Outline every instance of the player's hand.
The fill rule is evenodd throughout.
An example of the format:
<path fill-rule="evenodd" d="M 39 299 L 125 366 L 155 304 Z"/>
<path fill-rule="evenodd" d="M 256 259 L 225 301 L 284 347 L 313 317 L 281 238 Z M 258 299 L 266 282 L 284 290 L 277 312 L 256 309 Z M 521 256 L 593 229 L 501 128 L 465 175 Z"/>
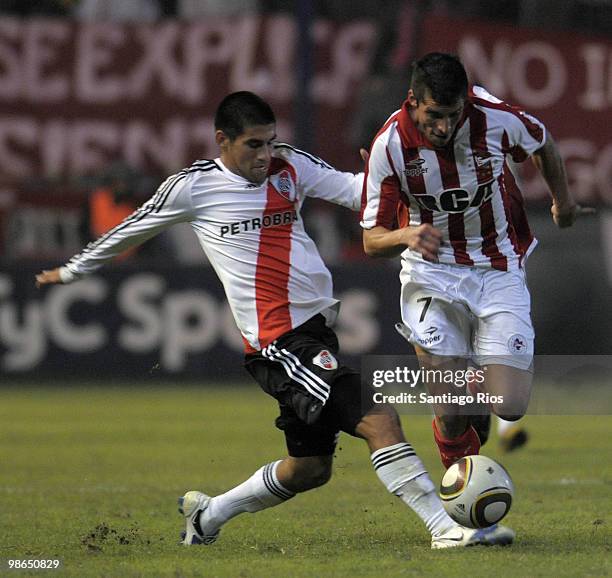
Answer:
<path fill-rule="evenodd" d="M 39 288 L 43 285 L 48 284 L 55 284 L 62 283 L 59 271 L 61 271 L 57 268 L 53 270 L 44 270 L 40 273 L 35 276 L 36 282 L 36 287 Z"/>
<path fill-rule="evenodd" d="M 365 163 L 367 163 L 369 159 L 369 155 L 368 151 L 364 148 L 360 148 L 359 152 L 362 159 Z"/>
<path fill-rule="evenodd" d="M 555 203 L 552 204 L 551 211 L 552 217 L 555 224 L 560 228 L 566 228 L 572 226 L 578 217 L 583 216 L 592 215 L 596 213 L 595 209 L 591 207 L 583 207 L 580 205 L 572 203 L 573 204 L 562 205 Z"/>
<path fill-rule="evenodd" d="M 407 227 L 403 229 L 404 233 L 404 241 L 409 248 L 420 253 L 425 260 L 436 263 L 438 262 L 438 255 L 439 249 L 442 243 L 442 232 L 430 224 L 425 223 L 416 227 Z"/>

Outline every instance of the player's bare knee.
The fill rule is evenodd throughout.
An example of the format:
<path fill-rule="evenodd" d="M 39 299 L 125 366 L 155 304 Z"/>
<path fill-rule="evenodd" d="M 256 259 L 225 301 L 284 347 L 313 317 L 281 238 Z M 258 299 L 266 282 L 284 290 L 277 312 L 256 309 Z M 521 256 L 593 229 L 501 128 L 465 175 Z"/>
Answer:
<path fill-rule="evenodd" d="M 295 458 L 291 458 L 287 465 L 290 465 L 287 478 L 281 482 L 291 491 L 298 492 L 304 492 L 322 486 L 330 480 L 332 473 L 332 457 L 325 456 L 315 457 Z"/>
<path fill-rule="evenodd" d="M 306 491 L 320 487 L 326 484 L 331 478 L 332 474 L 332 470 L 331 466 L 320 465 L 319 467 L 315 467 L 310 470 L 305 470 L 300 472 L 298 479 L 295 480 L 300 489 L 299 491 Z"/>
<path fill-rule="evenodd" d="M 356 434 L 367 441 L 371 449 L 377 449 L 405 441 L 399 417 L 393 406 L 386 404 L 380 404 L 373 407 L 362 419 L 355 429 Z"/>
<path fill-rule="evenodd" d="M 505 403 L 492 404 L 492 412 L 499 417 L 507 421 L 516 421 L 522 418 L 525 414 L 527 410 L 529 401 L 528 399 L 524 400 L 516 399 Z"/>
<path fill-rule="evenodd" d="M 496 413 L 497 416 L 503 420 L 512 422 L 517 421 L 522 418 L 524 414 L 518 415 L 500 413 Z"/>
<path fill-rule="evenodd" d="M 368 415 L 375 415 L 379 417 L 381 425 L 385 426 L 388 431 L 401 431 L 401 424 L 399 416 L 397 412 L 393 406 L 389 404 L 380 404 L 375 406 Z"/>
<path fill-rule="evenodd" d="M 329 482 L 332 476 L 332 470 L 331 466 L 329 467 L 322 467 L 318 470 L 311 473 L 308 479 L 311 488 L 316 488 L 324 485 Z"/>

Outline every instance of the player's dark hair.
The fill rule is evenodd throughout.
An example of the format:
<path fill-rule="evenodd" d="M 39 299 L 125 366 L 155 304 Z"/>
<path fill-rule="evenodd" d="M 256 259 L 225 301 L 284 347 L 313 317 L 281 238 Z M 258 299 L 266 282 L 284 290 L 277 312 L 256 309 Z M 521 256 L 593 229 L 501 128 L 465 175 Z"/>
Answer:
<path fill-rule="evenodd" d="M 410 88 L 412 89 L 417 100 L 422 101 L 425 96 L 425 92 L 428 88 L 431 96 L 435 102 L 443 106 L 448 106 L 454 104 L 461 98 L 467 98 L 468 80 L 466 71 L 459 58 L 452 54 L 432 52 L 413 63 Z"/>
<path fill-rule="evenodd" d="M 275 123 L 275 116 L 269 104 L 252 92 L 246 91 L 240 91 L 229 94 L 222 100 L 217 109 L 215 116 L 215 129 L 223 131 L 232 141 L 243 133 L 247 127 L 258 125 L 265 125 Z"/>

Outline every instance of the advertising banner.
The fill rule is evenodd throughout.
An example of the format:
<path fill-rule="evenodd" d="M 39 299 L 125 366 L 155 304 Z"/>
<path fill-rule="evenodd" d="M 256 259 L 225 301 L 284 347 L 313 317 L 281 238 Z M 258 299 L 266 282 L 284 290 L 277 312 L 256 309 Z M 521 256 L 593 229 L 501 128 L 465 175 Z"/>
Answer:
<path fill-rule="evenodd" d="M 244 346 L 218 280 L 210 267 L 137 269 L 117 265 L 69 285 L 58 285 L 39 290 L 34 287 L 34 276 L 39 270 L 31 267 L 0 270 L 0 375 L 6 379 L 11 376 L 100 379 L 112 377 L 130 377 L 140 380 L 177 376 L 206 380 L 248 378 L 242 366 Z M 395 267 L 380 263 L 363 269 L 345 267 L 336 270 L 336 295 L 342 302 L 340 318 L 336 328 L 343 353 L 341 358 L 359 367 L 360 357 L 367 353 L 405 353 L 409 346 L 393 329 L 399 315 L 399 283 Z"/>
<path fill-rule="evenodd" d="M 128 25 L 108 22 L 79 24 L 68 20 L 38 20 L 0 19 L 0 176 L 10 180 L 93 174 L 119 158 L 132 166 L 160 176 L 180 169 L 197 159 L 217 157 L 213 126 L 214 109 L 225 94 L 238 90 L 252 90 L 270 101 L 278 116 L 278 138 L 294 142 L 294 118 L 297 24 L 288 14 L 268 17 L 214 18 L 192 22 L 171 20 L 154 24 Z M 609 39 L 475 22 L 446 19 L 427 16 L 420 27 L 420 54 L 437 49 L 459 53 L 473 81 L 483 84 L 493 95 L 523 107 L 546 123 L 566 158 L 572 188 L 581 203 L 612 203 L 612 143 L 609 128 L 612 124 L 612 43 Z M 339 24 L 317 19 L 312 30 L 314 56 L 310 90 L 314 136 L 311 151 L 342 170 L 356 169 L 360 163 L 349 137 L 360 91 L 371 78 L 370 64 L 379 33 L 374 22 L 358 21 Z M 548 195 L 543 181 L 532 169 L 525 176 L 524 190 L 529 199 L 542 200 Z"/>
<path fill-rule="evenodd" d="M 211 266 L 137 266 L 122 263 L 111 265 L 73 284 L 48 286 L 38 291 L 33 276 L 42 269 L 33 265 L 0 268 L 0 383 L 10 383 L 13 378 L 62 380 L 70 378 L 102 380 L 124 377 L 141 381 L 178 377 L 206 381 L 249 379 L 243 368 L 243 343 L 225 299 L 222 287 Z M 395 328 L 400 320 L 398 262 L 371 260 L 356 264 L 332 267 L 335 294 L 342 304 L 335 329 L 340 341 L 340 359 L 357 368 L 381 356 L 407 356 L 415 352 Z M 532 317 L 536 333 L 536 351 L 538 355 L 571 356 L 610 355 L 608 295 L 604 287 L 597 291 L 598 281 L 582 270 L 569 280 L 565 272 L 548 267 L 540 260 L 536 260 L 528 275 L 532 297 Z M 585 295 L 587 285 L 591 289 L 580 316 L 568 316 L 577 295 Z M 551 286 L 564 288 L 551 303 L 549 296 Z"/>
<path fill-rule="evenodd" d="M 0 175 L 14 179 L 91 174 L 118 159 L 157 175 L 175 172 L 197 159 L 214 158 L 219 154 L 214 140 L 213 119 L 215 109 L 225 95 L 236 90 L 253 90 L 271 103 L 278 117 L 278 138 L 292 142 L 295 93 L 295 57 L 298 24 L 288 14 L 264 18 L 251 15 L 240 18 L 209 18 L 199 21 L 168 20 L 155 24 L 128 25 L 109 22 L 78 24 L 70 20 L 0 19 Z M 320 20 L 313 25 L 312 38 L 315 55 L 310 89 L 315 113 L 310 121 L 316 129 L 314 152 L 336 166 L 353 167 L 359 154 L 343 141 L 359 82 L 366 77 L 376 32 L 375 24 L 361 21 L 338 24 Z"/>
<path fill-rule="evenodd" d="M 519 28 L 501 25 L 430 17 L 424 21 L 422 53 L 433 51 L 450 51 L 460 56 L 473 82 L 480 84 L 497 97 L 519 106 L 542 121 L 555 139 L 566 162 L 571 188 L 578 201 L 583 203 L 612 204 L 612 56 L 612 42 L 607 38 L 589 37 L 563 32 L 548 32 L 538 29 Z M 525 162 L 522 187 L 529 200 L 548 199 L 549 195 L 545 183 L 529 162 Z"/>

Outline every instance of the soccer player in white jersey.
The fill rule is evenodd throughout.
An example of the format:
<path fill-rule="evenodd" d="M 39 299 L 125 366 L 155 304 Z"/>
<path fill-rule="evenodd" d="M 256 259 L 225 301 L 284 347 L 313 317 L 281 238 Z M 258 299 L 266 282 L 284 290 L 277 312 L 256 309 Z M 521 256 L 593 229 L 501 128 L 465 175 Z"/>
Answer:
<path fill-rule="evenodd" d="M 483 384 L 475 384 L 483 402 L 473 415 L 445 402 L 444 393 L 463 394 L 462 388 L 439 383 L 428 383 L 431 394 L 442 394 L 435 399 L 433 429 L 443 464 L 447 467 L 462 456 L 476 454 L 488 434 L 489 410 L 510 422 L 519 419 L 527 409 L 531 389 L 534 334 L 530 317 L 530 297 L 525 281 L 525 260 L 536 244 L 527 223 L 521 195 L 507 161 L 508 156 L 518 163 L 531 156 L 553 195 L 552 218 L 559 227 L 569 227 L 581 212 L 569 192 L 564 164 L 552 138 L 540 121 L 490 95 L 483 87 L 469 87 L 465 68 L 455 56 L 432 52 L 415 62 L 407 99 L 378 132 L 371 147 L 364 186 L 361 223 L 366 254 L 385 257 L 401 254 L 401 310 L 404 335 L 408 336 L 423 367 L 464 372 L 469 360 L 486 369 Z"/>
<path fill-rule="evenodd" d="M 200 491 L 189 491 L 178 501 L 186 522 L 183 544 L 208 544 L 215 541 L 223 524 L 242 512 L 256 512 L 282 503 L 297 494 L 323 485 L 330 478 L 337 435 L 341 430 L 366 440 L 377 475 L 388 490 L 400 498 L 419 515 L 432 535 L 432 549 L 479 544 L 504 544 L 512 542 L 515 533 L 503 526 L 476 531 L 458 526 L 445 512 L 425 467 L 403 435 L 398 417 L 391 405 L 374 405 L 371 392 L 362 394 L 359 374 L 337 360 L 338 342 L 331 328 L 340 304 L 332 295 L 332 278 L 303 226 L 300 209 L 305 197 L 319 197 L 358 211 L 364 175 L 338 172 L 316 157 L 275 140 L 275 117 L 269 105 L 251 92 L 238 92 L 227 96 L 219 105 L 215 118 L 216 141 L 220 149 L 219 159 L 199 161 L 167 179 L 149 201 L 116 227 L 89 245 L 64 266 L 36 275 L 37 284 L 68 283 L 94 271 L 125 249 L 147 240 L 177 222 L 189 222 L 223 285 L 246 349 L 246 367 L 265 392 L 277 399 L 281 411 L 275 425 L 284 432 L 289 456 L 263 466 L 244 482 L 225 493 L 211 498 Z"/>

